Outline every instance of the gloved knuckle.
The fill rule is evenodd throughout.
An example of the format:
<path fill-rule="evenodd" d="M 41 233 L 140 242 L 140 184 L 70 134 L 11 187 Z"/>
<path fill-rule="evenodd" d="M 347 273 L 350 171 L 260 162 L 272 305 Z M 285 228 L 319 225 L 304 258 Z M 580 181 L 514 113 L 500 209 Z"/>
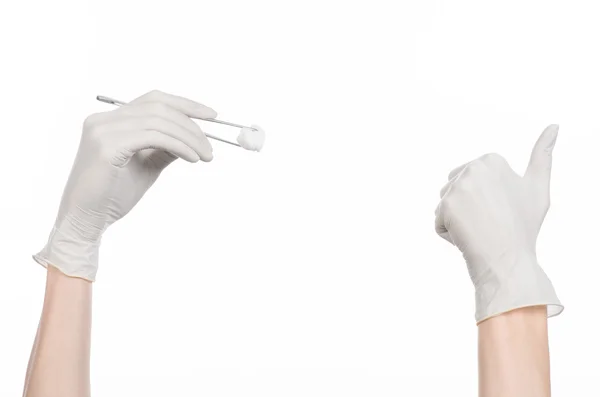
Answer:
<path fill-rule="evenodd" d="M 163 92 L 157 89 L 156 89 L 149 91 L 145 96 L 148 98 L 153 99 L 157 99 L 163 96 L 164 94 Z"/>
<path fill-rule="evenodd" d="M 504 157 L 497 153 L 489 153 L 482 156 L 481 159 L 484 162 L 491 165 L 499 165 L 503 166 L 503 165 L 507 164 L 507 162 Z"/>
<path fill-rule="evenodd" d="M 93 124 L 88 127 L 84 130 L 84 134 L 86 135 L 88 139 L 95 141 L 99 141 L 102 134 L 101 131 L 102 130 L 101 125 L 97 124 Z"/>
<path fill-rule="evenodd" d="M 441 213 L 450 213 L 454 207 L 454 202 L 453 195 L 448 194 L 439 204 L 439 211 L 441 211 Z"/>
<path fill-rule="evenodd" d="M 466 194 L 470 191 L 473 184 L 471 183 L 470 178 L 460 178 L 457 180 L 453 186 L 453 196 L 458 195 L 462 195 Z"/>
<path fill-rule="evenodd" d="M 474 177 L 480 176 L 488 171 L 490 166 L 489 162 L 480 158 L 473 161 L 466 167 L 464 175 Z"/>
<path fill-rule="evenodd" d="M 100 115 L 99 113 L 95 113 L 86 117 L 83 124 L 83 130 L 88 132 L 95 129 L 98 125 Z"/>
<path fill-rule="evenodd" d="M 440 190 L 439 194 L 440 198 L 443 198 L 448 192 L 449 190 L 450 189 L 445 186 L 441 189 Z"/>

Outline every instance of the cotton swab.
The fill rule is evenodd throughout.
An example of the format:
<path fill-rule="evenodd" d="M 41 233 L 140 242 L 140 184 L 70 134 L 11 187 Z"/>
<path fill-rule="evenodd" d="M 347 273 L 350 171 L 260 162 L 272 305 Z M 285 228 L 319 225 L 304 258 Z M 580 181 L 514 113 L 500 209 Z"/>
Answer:
<path fill-rule="evenodd" d="M 240 133 L 237 138 L 237 141 L 243 149 L 259 152 L 262 148 L 264 144 L 265 140 L 265 133 L 263 129 L 256 125 L 251 125 L 250 128 L 245 127 L 241 129 Z"/>
<path fill-rule="evenodd" d="M 240 128 L 241 130 L 237 140 L 238 143 L 232 142 L 216 136 L 205 133 L 206 137 L 246 149 L 252 151 L 260 151 L 264 145 L 265 137 L 265 132 L 258 125 L 253 125 L 249 127 L 221 120 L 192 117 L 196 119 L 230 126 Z M 127 105 L 127 103 L 113 98 L 99 95 L 95 98 L 99 101 L 117 106 L 122 106 Z"/>

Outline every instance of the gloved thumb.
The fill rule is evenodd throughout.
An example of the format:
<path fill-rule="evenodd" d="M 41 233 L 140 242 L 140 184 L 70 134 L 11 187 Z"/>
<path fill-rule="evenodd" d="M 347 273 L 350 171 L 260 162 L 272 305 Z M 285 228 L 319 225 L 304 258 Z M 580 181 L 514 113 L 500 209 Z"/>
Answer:
<path fill-rule="evenodd" d="M 529 182 L 542 189 L 541 194 L 549 195 L 550 178 L 552 165 L 552 154 L 558 134 L 559 125 L 555 124 L 547 126 L 538 139 L 532 151 L 528 167 L 525 174 L 525 178 L 529 180 Z"/>

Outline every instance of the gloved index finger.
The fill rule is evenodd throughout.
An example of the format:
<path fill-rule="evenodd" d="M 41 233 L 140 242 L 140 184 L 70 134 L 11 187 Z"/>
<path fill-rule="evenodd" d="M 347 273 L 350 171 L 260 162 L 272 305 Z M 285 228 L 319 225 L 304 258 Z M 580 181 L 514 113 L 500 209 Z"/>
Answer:
<path fill-rule="evenodd" d="M 216 118 L 217 112 L 213 109 L 207 106 L 183 97 L 170 94 L 157 90 L 153 90 L 131 101 L 130 104 L 136 104 L 150 102 L 160 102 L 178 110 L 188 116 L 203 119 L 211 119 Z"/>
<path fill-rule="evenodd" d="M 131 102 L 128 106 L 124 106 L 118 109 L 119 114 L 137 117 L 157 116 L 169 120 L 178 124 L 182 127 L 187 129 L 192 133 L 200 137 L 204 137 L 205 136 L 198 124 L 182 112 L 162 102 Z"/>

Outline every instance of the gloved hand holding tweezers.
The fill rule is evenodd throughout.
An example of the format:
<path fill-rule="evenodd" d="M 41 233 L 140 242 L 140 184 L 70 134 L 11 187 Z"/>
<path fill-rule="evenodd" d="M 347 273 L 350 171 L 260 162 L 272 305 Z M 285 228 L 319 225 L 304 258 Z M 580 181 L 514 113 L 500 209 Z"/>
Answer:
<path fill-rule="evenodd" d="M 165 167 L 178 158 L 191 162 L 203 161 L 210 162 L 213 157 L 211 144 L 199 126 L 189 118 L 213 119 L 218 115 L 213 109 L 190 100 L 156 91 L 152 91 L 117 109 L 89 116 L 84 123 L 79 149 L 64 191 L 58 214 L 47 244 L 33 259 L 44 266 L 53 265 L 66 275 L 94 281 L 97 273 L 99 250 L 102 235 L 109 226 L 127 214 L 153 184 Z"/>

